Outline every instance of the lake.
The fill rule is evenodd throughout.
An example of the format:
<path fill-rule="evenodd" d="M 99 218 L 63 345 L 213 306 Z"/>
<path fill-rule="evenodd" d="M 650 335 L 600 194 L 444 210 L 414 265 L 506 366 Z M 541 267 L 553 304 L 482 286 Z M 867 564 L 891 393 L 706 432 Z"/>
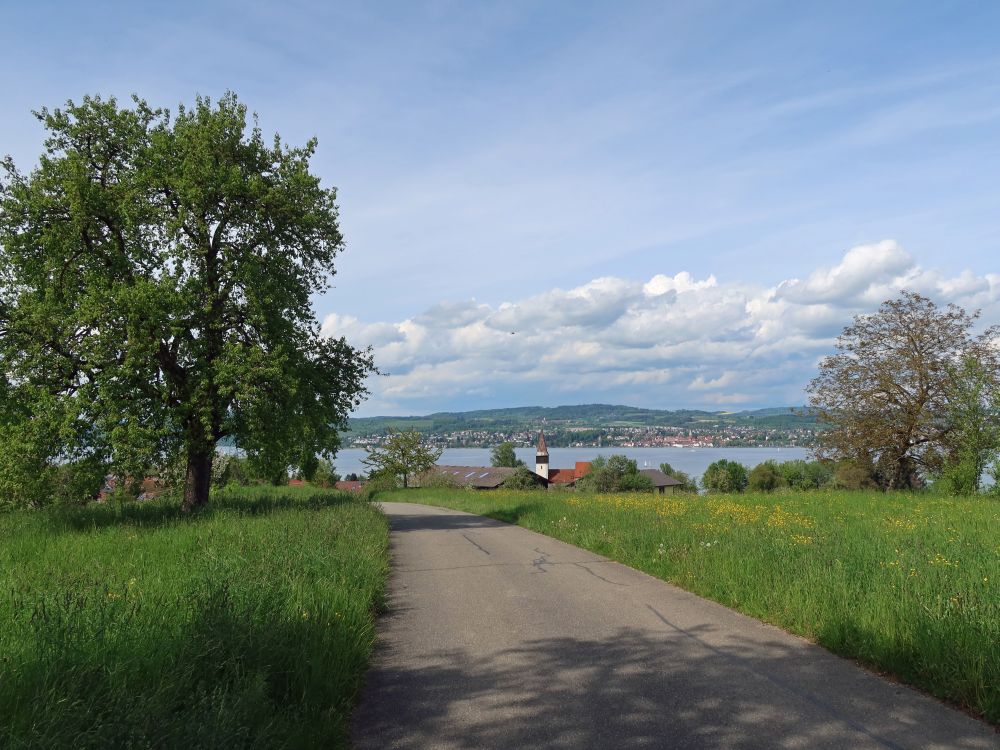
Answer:
<path fill-rule="evenodd" d="M 641 448 L 567 448 L 549 447 L 550 468 L 572 468 L 577 461 L 589 461 L 599 455 L 608 456 L 616 454 L 623 454 L 636 461 L 639 468 L 658 468 L 661 463 L 668 462 L 676 469 L 687 473 L 698 479 L 710 464 L 720 459 L 737 461 L 751 468 L 769 459 L 773 459 L 780 462 L 798 459 L 811 459 L 811 452 L 808 448 L 790 447 L 770 447 L 748 448 L 718 447 L 682 448 L 659 447 Z M 491 449 L 477 448 L 449 448 L 444 451 L 438 463 L 446 465 L 471 466 L 489 466 Z M 351 473 L 363 473 L 367 469 L 360 461 L 366 454 L 363 449 L 342 449 L 338 453 L 334 462 L 338 473 L 345 475 Z M 516 455 L 533 469 L 535 458 L 535 448 L 516 448 Z"/>

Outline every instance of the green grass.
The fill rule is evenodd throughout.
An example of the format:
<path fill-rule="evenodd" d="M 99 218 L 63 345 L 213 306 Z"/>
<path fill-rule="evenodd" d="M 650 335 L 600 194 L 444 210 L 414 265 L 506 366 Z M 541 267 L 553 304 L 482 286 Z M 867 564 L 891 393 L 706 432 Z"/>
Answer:
<path fill-rule="evenodd" d="M 529 528 L 599 553 L 755 617 L 811 639 L 837 653 L 855 659 L 955 703 L 995 724 L 1000 723 L 1000 504 L 995 500 L 845 492 L 730 496 L 587 495 L 567 492 L 478 492 L 432 489 L 381 494 L 380 499 L 426 503 L 479 513 Z"/>
<path fill-rule="evenodd" d="M 141 747 L 168 748 L 345 747 L 348 717 L 373 644 L 375 610 L 380 606 L 388 565 L 388 530 L 384 517 L 372 506 L 338 493 L 304 488 L 255 488 L 215 492 L 211 509 L 194 519 L 180 517 L 175 501 L 0 514 L 0 748 L 80 748 Z"/>

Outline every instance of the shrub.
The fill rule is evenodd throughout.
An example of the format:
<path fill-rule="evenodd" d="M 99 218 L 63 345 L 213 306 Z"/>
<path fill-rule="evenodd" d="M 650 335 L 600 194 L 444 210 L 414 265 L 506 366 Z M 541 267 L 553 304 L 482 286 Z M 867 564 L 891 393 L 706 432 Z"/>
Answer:
<path fill-rule="evenodd" d="M 373 500 L 379 493 L 399 488 L 402 485 L 398 475 L 389 471 L 384 471 L 380 472 L 376 471 L 371 473 L 363 488 L 363 494 L 366 500 Z"/>
<path fill-rule="evenodd" d="M 537 475 L 529 469 L 522 465 L 503 483 L 504 488 L 520 490 L 530 490 L 543 489 L 543 487 L 537 480 Z"/>
<path fill-rule="evenodd" d="M 709 465 L 702 478 L 702 484 L 704 488 L 710 491 L 726 493 L 739 493 L 744 491 L 749 483 L 746 467 L 735 461 L 721 459 Z"/>
<path fill-rule="evenodd" d="M 417 480 L 416 486 L 428 488 L 456 488 L 459 486 L 452 475 L 429 470 L 420 475 Z"/>
<path fill-rule="evenodd" d="M 807 490 L 818 489 L 830 485 L 833 481 L 833 469 L 829 463 L 820 461 L 791 460 L 777 464 L 777 468 L 785 484 L 795 490 Z"/>
<path fill-rule="evenodd" d="M 759 464 L 750 471 L 748 478 L 748 485 L 751 490 L 767 492 L 773 491 L 777 488 L 786 484 L 777 464 L 774 460 L 769 460 Z"/>
<path fill-rule="evenodd" d="M 875 489 L 880 487 L 871 468 L 863 466 L 853 461 L 839 461 L 834 470 L 833 483 L 836 488 L 852 490 Z"/>

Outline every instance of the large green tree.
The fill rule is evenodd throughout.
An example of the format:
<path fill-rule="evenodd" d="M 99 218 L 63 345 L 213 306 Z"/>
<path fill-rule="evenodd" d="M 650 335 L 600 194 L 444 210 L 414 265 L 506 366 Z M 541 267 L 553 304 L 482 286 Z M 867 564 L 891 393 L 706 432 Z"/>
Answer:
<path fill-rule="evenodd" d="M 921 294 L 905 291 L 897 298 L 884 302 L 876 313 L 857 316 L 837 339 L 837 353 L 822 360 L 819 374 L 809 384 L 810 403 L 832 428 L 821 433 L 821 457 L 848 461 L 865 470 L 885 489 L 902 489 L 920 482 L 925 475 L 937 473 L 948 459 L 950 434 L 957 428 L 952 404 L 962 390 L 963 363 L 973 362 L 980 371 L 994 375 L 998 372 L 997 352 L 992 343 L 1000 334 L 995 326 L 975 336 L 972 331 L 979 313 L 970 314 L 954 304 L 941 308 Z"/>
<path fill-rule="evenodd" d="M 216 103 L 199 97 L 192 108 L 180 107 L 175 116 L 135 98 L 131 109 L 97 97 L 35 114 L 48 132 L 43 156 L 31 173 L 21 173 L 7 157 L 0 173 L 0 348 L 4 377 L 0 408 L 0 440 L 18 448 L 22 471 L 90 460 L 122 476 L 141 477 L 156 466 L 179 457 L 187 463 L 183 507 L 194 510 L 208 501 L 213 454 L 220 439 L 233 437 L 261 470 L 272 473 L 338 447 L 338 431 L 366 393 L 364 381 L 374 368 L 370 351 L 354 349 L 345 339 L 322 338 L 309 298 L 327 289 L 337 253 L 343 249 L 334 189 L 324 188 L 308 167 L 317 142 L 298 147 L 283 145 L 277 135 L 269 144 L 235 95 L 229 93 Z"/>

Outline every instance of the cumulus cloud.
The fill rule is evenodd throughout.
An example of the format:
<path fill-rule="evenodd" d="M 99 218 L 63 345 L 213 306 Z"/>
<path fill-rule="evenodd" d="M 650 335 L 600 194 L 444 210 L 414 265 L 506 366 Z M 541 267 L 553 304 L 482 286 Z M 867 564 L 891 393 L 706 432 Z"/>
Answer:
<path fill-rule="evenodd" d="M 815 270 L 804 282 L 797 279 L 784 281 L 779 285 L 775 296 L 797 302 L 848 302 L 856 300 L 872 287 L 896 278 L 914 268 L 913 258 L 893 240 L 886 240 L 876 244 L 857 246 L 847 251 L 841 263 L 834 267 Z"/>
<path fill-rule="evenodd" d="M 559 289 L 493 306 L 470 300 L 446 301 L 406 320 L 365 322 L 349 316 L 329 315 L 322 324 L 324 335 L 345 336 L 356 345 L 373 346 L 379 366 L 390 375 L 372 380 L 373 408 L 393 406 L 398 411 L 418 412 L 437 408 L 606 401 L 665 407 L 794 404 L 803 401 L 803 388 L 814 374 L 817 361 L 831 350 L 837 336 L 853 315 L 871 311 L 904 288 L 927 294 L 940 303 L 954 302 L 970 310 L 982 308 L 984 322 L 1000 319 L 1000 275 L 965 271 L 954 277 L 921 266 L 895 241 L 851 247 L 836 266 L 814 270 L 806 279 L 778 279 L 773 286 L 695 277 L 684 271 L 657 274 L 647 280 L 602 277 L 570 290 Z"/>

